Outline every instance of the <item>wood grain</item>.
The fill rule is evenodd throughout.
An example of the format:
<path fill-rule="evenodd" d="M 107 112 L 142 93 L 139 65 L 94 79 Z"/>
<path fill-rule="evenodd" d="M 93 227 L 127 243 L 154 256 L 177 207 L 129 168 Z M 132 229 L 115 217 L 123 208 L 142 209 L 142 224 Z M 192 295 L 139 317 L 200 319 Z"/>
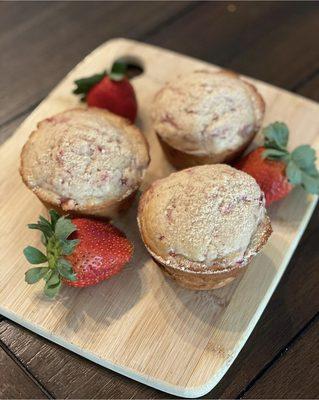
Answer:
<path fill-rule="evenodd" d="M 240 31 L 240 29 L 245 31 L 248 36 L 254 37 L 254 34 L 251 33 L 255 31 L 255 27 L 260 27 L 261 18 L 258 19 L 258 14 L 251 11 L 247 13 L 247 9 L 245 13 L 237 13 L 236 16 L 237 20 L 243 20 L 243 23 L 231 24 L 232 28 L 235 25 L 238 29 L 233 31 L 233 35 L 230 35 L 228 39 L 225 43 L 221 43 L 222 50 L 226 53 L 225 57 L 228 57 L 228 53 L 232 51 L 237 48 L 236 43 L 232 44 L 231 38 L 237 38 Z M 216 28 L 216 33 L 215 37 L 224 38 L 225 34 L 224 33 L 228 28 L 230 24 L 218 24 L 218 19 L 216 19 L 215 23 L 206 25 L 202 23 L 204 18 L 197 18 L 192 27 L 202 35 L 201 40 L 196 43 L 193 50 L 202 51 L 203 57 L 206 57 L 206 54 L 212 51 L 212 50 L 216 45 L 218 41 L 214 41 L 213 45 L 204 41 L 206 36 L 210 40 L 210 34 L 212 27 L 216 26 L 216 21 L 218 25 L 218 31 Z M 252 336 L 256 336 L 254 341 L 250 340 L 247 344 L 246 349 L 248 346 L 249 353 L 256 354 L 251 351 L 252 346 L 256 346 L 256 343 L 259 351 L 265 348 L 273 348 L 262 344 L 258 347 L 258 343 L 263 340 L 267 344 L 268 335 L 267 337 L 268 330 L 266 330 L 266 336 L 264 330 L 260 331 L 262 332 Z M 172 35 L 171 40 L 176 40 L 177 45 L 177 49 L 181 48 L 185 42 L 185 37 L 187 37 L 189 42 L 191 41 L 193 36 L 191 31 L 188 35 L 185 31 L 187 26 L 186 24 L 184 27 L 182 23 L 179 27 L 179 29 L 184 35 Z M 318 83 L 316 84 L 310 80 L 308 84 L 305 87 L 305 91 L 302 87 L 301 92 L 305 95 L 311 97 L 318 100 L 315 96 L 319 94 L 318 87 Z M 240 358 L 237 360 L 241 367 L 239 369 L 241 373 L 240 375 L 248 379 L 250 377 L 249 373 L 246 374 L 243 370 L 242 366 L 245 365 L 244 371 L 248 367 L 254 365 L 254 367 L 250 367 L 250 372 L 255 373 L 254 369 L 255 365 L 251 363 L 256 360 L 256 358 L 251 356 L 249 363 L 239 363 Z M 302 309 L 305 308 L 309 311 L 309 309 L 304 302 L 300 301 L 299 303 L 301 307 L 297 309 L 297 310 L 293 308 L 294 312 L 298 312 L 301 320 L 305 320 L 309 316 L 308 312 L 306 312 Z M 276 326 L 277 321 L 281 319 L 277 309 L 275 309 L 276 313 L 266 312 L 265 319 L 267 314 L 273 323 L 270 327 Z M 283 311 L 287 314 L 283 314 L 283 319 L 285 322 L 285 317 L 291 313 L 287 313 L 290 309 L 290 300 L 289 302 L 286 295 L 283 300 L 279 299 L 277 304 L 281 304 L 284 300 L 285 308 Z M 279 330 L 280 338 L 283 342 L 289 339 L 290 330 L 285 329 L 284 331 Z M 254 59 L 254 72 L 260 68 L 260 64 L 263 64 L 264 58 Z M 294 46 L 289 45 L 289 41 L 291 41 L 291 38 L 287 37 L 287 45 L 284 53 L 294 53 Z M 280 79 L 281 75 L 285 75 L 285 71 L 280 64 L 278 70 L 272 72 Z M 307 245 L 307 252 L 304 251 L 300 250 L 302 257 L 299 259 L 308 259 L 307 253 L 309 251 L 315 248 L 315 246 L 311 247 Z M 272 7 L 272 10 L 266 14 L 263 14 L 268 17 L 264 19 L 269 25 L 269 20 L 273 20 L 272 11 L 274 7 Z M 258 24 L 254 24 L 253 18 L 251 19 L 251 23 L 247 25 L 247 20 L 246 15 L 249 15 L 250 17 L 254 16 L 258 22 Z M 298 287 L 302 295 L 302 289 L 309 294 L 309 289 L 307 284 Z M 13 130 L 13 126 L 7 126 L 4 132 L 8 135 L 11 134 Z M 234 381 L 232 374 L 229 379 L 231 381 L 231 385 L 226 385 L 228 388 L 233 386 Z M 251 2 L 250 7 L 252 9 L 262 9 L 259 5 L 254 7 Z M 11 24 L 12 15 L 10 15 L 8 19 L 6 17 L 5 21 L 10 21 L 10 25 L 14 26 L 15 24 Z M 274 60 L 274 64 L 272 66 L 272 71 L 277 65 L 277 60 Z M 307 282 L 311 282 L 311 274 L 307 276 Z M 26 11 L 25 9 L 23 14 L 18 12 L 17 12 L 21 17 L 25 15 Z M 281 293 L 281 285 L 276 292 L 276 294 Z M 274 353 L 266 351 L 267 356 L 272 357 L 270 356 Z M 274 39 L 274 42 L 281 39 L 279 35 Z M 303 13 L 304 21 L 307 21 L 307 15 Z M 282 19 L 282 24 L 284 27 L 286 19 Z M 300 79 L 299 75 L 295 76 L 296 81 Z M 307 38 L 309 44 L 313 45 L 311 41 Z M 267 76 L 262 77 L 267 80 L 270 80 Z M 290 293 L 287 287 L 286 288 L 286 293 Z M 255 331 L 258 332 L 259 323 Z M 75 361 L 74 368 L 75 370 L 77 366 Z M 5 27 L 4 22 L 0 27 Z M 256 368 L 261 364 L 257 363 Z M 241 58 L 245 61 L 245 56 Z M 248 47 L 249 42 L 245 43 Z M 34 10 L 34 13 L 37 13 L 37 10 Z M 69 28 L 72 30 L 72 24 Z M 291 326 L 288 319 L 288 325 Z M 257 360 L 260 360 L 260 355 Z M 274 314 L 276 318 L 272 317 Z M 275 346 L 274 350 L 278 348 Z M 124 378 L 119 377 L 120 380 Z M 309 67 L 312 65 L 307 64 Z M 293 279 L 294 275 L 290 278 Z M 229 375 L 232 370 L 227 374 Z M 240 384 L 238 381 L 235 383 Z M 204 11 L 203 14 L 207 14 Z M 314 298 L 312 295 L 310 298 Z M 130 384 L 134 384 L 131 381 Z M 2 129 L 1 133 L 4 131 Z M 294 291 L 292 288 L 290 290 Z M 277 333 L 277 338 L 279 336 Z M 278 33 L 278 30 L 275 31 Z M 199 14 L 197 11 L 197 15 Z M 201 9 L 205 10 L 204 8 Z"/>
<path fill-rule="evenodd" d="M 261 4 L 237 3 L 234 10 L 227 2 L 205 4 L 184 2 L 154 2 L 148 4 L 136 2 L 132 3 L 93 3 L 87 4 L 83 3 L 61 2 L 53 3 L 30 2 L 17 4 L 1 3 L 1 29 L 0 47 L 2 51 L 0 66 L 2 73 L 0 78 L 3 107 L 0 111 L 0 124 L 11 119 L 37 102 L 92 48 L 114 36 L 123 36 L 140 39 L 200 58 L 289 89 L 299 80 L 304 79 L 318 67 L 318 47 L 316 43 L 319 8 L 315 3 L 295 3 L 275 4 L 270 2 Z M 294 39 L 294 46 L 290 45 L 292 35 Z M 11 95 L 19 92 L 19 96 Z"/>
<path fill-rule="evenodd" d="M 304 218 L 305 209 L 311 210 L 311 201 L 300 189 L 271 211 L 275 229 L 274 239 L 250 269 L 239 284 L 213 293 L 198 294 L 186 291 L 165 280 L 158 269 L 146 264 L 147 256 L 137 237 L 134 210 L 120 222 L 126 227 L 131 226 L 139 259 L 144 262 L 135 273 L 132 267 L 110 283 L 106 282 L 97 289 L 83 291 L 75 296 L 65 291 L 58 302 L 51 303 L 43 299 L 39 288 L 28 287 L 22 283 L 24 261 L 15 250 L 10 252 L 10 244 L 5 242 L 6 235 L 16 235 L 15 229 L 20 230 L 25 223 L 35 218 L 40 210 L 33 198 L 21 184 L 16 174 L 17 162 L 15 155 L 37 120 L 52 113 L 73 105 L 76 100 L 70 94 L 73 78 L 111 61 L 114 57 L 129 55 L 140 58 L 148 72 L 134 81 L 141 107 L 141 121 L 142 127 L 151 143 L 153 166 L 150 170 L 146 183 L 170 170 L 158 168 L 159 163 L 168 168 L 160 157 L 160 149 L 150 131 L 148 106 L 150 97 L 163 81 L 175 71 L 177 65 L 180 72 L 202 67 L 203 63 L 183 58 L 138 44 L 117 41 L 99 50 L 78 68 L 23 125 L 15 137 L 4 145 L 1 152 L 13 178 L 9 181 L 2 176 L 3 190 L 11 201 L 3 203 L 3 215 L 10 215 L 10 221 L 6 217 L 0 225 L 3 229 L 2 254 L 11 254 L 11 264 L 2 263 L 2 280 L 5 284 L 0 294 L 3 313 L 40 332 L 41 326 L 49 332 L 50 339 L 64 338 L 87 356 L 91 353 L 94 360 L 117 370 L 118 363 L 126 368 L 121 371 L 165 390 L 186 395 L 198 395 L 208 390 L 213 383 L 207 383 L 212 377 L 224 372 L 224 362 L 230 363 L 245 340 L 273 290 L 273 285 L 283 272 L 285 267 L 284 257 L 289 249 Z M 307 141 L 311 142 L 318 132 L 316 124 L 309 125 L 309 120 L 314 120 L 318 110 L 315 104 L 290 95 L 258 82 L 259 89 L 265 97 L 268 104 L 267 120 L 282 118 L 298 131 L 307 122 Z M 19 224 L 11 227 L 13 203 L 17 203 L 15 210 L 24 209 L 24 215 L 19 214 Z M 158 68 L 158 59 L 165 60 L 166 69 Z M 114 304 L 104 297 L 114 298 L 115 292 L 119 302 Z M 251 290 L 256 279 L 261 283 L 256 291 Z M 292 146 L 299 141 L 298 135 L 292 134 Z M 101 309 L 95 306 L 102 301 L 109 306 Z M 246 308 L 238 307 L 238 303 L 250 305 Z M 30 201 L 33 208 L 26 208 L 25 204 Z M 125 285 L 131 278 L 131 286 Z M 263 306 L 257 306 L 263 298 Z M 11 274 L 13 270 L 16 276 L 12 279 Z M 102 347 L 101 341 L 108 345 Z"/>
<path fill-rule="evenodd" d="M 9 398 L 22 399 L 36 399 L 47 398 L 37 385 L 33 382 L 31 378 L 25 374 L 21 368 L 17 365 L 3 349 L 0 342 L 0 368 L 1 372 L 0 377 L 0 398 L 3 399 Z"/>
<path fill-rule="evenodd" d="M 29 113 L 27 112 L 25 113 L 24 113 L 19 117 L 15 118 L 14 120 L 7 123 L 3 125 L 0 129 L 0 145 L 6 141 L 10 136 L 12 136 L 15 131 L 18 127 L 28 115 Z"/>
<path fill-rule="evenodd" d="M 299 302 L 299 307 L 294 309 L 294 302 L 291 306 L 292 296 L 286 296 L 290 293 L 294 293 L 295 287 L 291 284 L 295 276 L 293 273 L 289 281 L 289 287 L 284 279 L 285 284 L 279 286 L 275 294 L 279 296 L 277 304 L 284 304 L 280 313 L 275 303 L 274 309 L 268 307 L 263 319 L 257 327 L 253 336 L 253 340 L 249 340 L 244 349 L 248 348 L 247 353 L 252 354 L 248 362 L 241 362 L 240 356 L 234 366 L 238 366 L 239 380 L 237 375 L 234 383 L 234 377 L 232 374 L 232 368 L 228 373 L 230 384 L 225 383 L 226 390 L 225 394 L 230 392 L 226 389 L 233 389 L 241 386 L 240 378 L 243 377 L 243 385 L 255 374 L 257 369 L 262 363 L 266 362 L 269 356 L 271 358 L 277 349 L 277 346 L 267 346 L 268 340 L 268 333 L 274 331 L 273 327 L 277 326 L 278 321 L 282 321 L 282 326 L 288 325 L 288 327 L 293 329 L 276 330 L 276 339 L 280 340 L 279 344 L 289 340 L 295 329 L 298 325 L 290 324 L 291 315 L 294 315 L 294 320 L 300 318 L 300 324 L 308 319 L 311 307 L 308 307 L 308 303 L 302 300 L 307 292 L 307 298 L 315 300 L 312 290 L 311 282 L 313 282 L 313 274 L 308 274 L 303 285 L 298 285 L 299 291 L 301 296 Z M 197 12 L 197 18 L 192 25 L 199 35 L 201 40 L 194 44 L 194 48 L 189 53 L 194 55 L 194 51 L 202 52 L 202 57 L 204 58 L 213 51 L 220 38 L 226 37 L 230 25 L 233 29 L 234 24 L 237 28 L 237 32 L 234 28 L 232 35 L 229 35 L 228 39 L 220 43 L 221 49 L 221 55 L 225 54 L 225 58 L 227 62 L 228 53 L 232 55 L 232 51 L 237 49 L 236 42 L 232 43 L 232 38 L 236 40 L 241 30 L 246 32 L 246 36 L 254 37 L 255 27 L 259 29 L 263 14 L 266 18 L 263 20 L 269 24 L 273 20 L 272 11 L 274 8 L 266 14 L 261 13 L 259 18 L 257 13 L 251 10 L 256 8 L 261 9 L 260 5 L 255 6 L 250 3 L 250 7 L 251 11 L 242 13 L 237 12 L 236 16 L 237 20 L 242 20 L 242 23 L 231 24 L 218 24 L 220 18 L 216 18 L 215 24 L 203 24 L 205 12 L 205 8 L 201 9 L 203 16 L 198 16 L 199 12 Z M 188 41 L 192 45 L 192 40 L 193 36 L 191 31 L 187 32 L 187 24 L 180 24 L 177 27 L 173 21 L 173 25 L 177 31 L 177 34 L 171 36 L 170 40 L 176 41 L 176 48 L 179 49 Z M 302 86 L 299 92 L 304 95 L 312 98 L 318 101 L 318 86 L 319 82 L 313 82 L 311 79 L 307 84 Z M 300 270 L 304 260 L 309 258 L 308 254 L 313 254 L 316 247 L 315 243 L 311 246 L 305 246 L 305 251 L 302 248 L 303 241 L 299 247 L 299 251 L 301 255 L 295 268 Z M 286 73 L 280 62 L 277 71 L 277 60 L 274 60 L 272 67 L 272 73 L 280 80 Z M 294 51 L 294 46 L 290 45 L 291 41 L 291 37 L 287 36 L 286 40 L 287 44 L 285 51 L 285 56 L 288 52 L 289 57 L 293 57 Z M 3 138 L 4 132 L 8 136 L 12 133 L 16 125 L 13 122 L 0 131 Z M 254 69 L 254 73 L 259 70 L 265 58 L 262 57 L 254 59 L 253 63 Z M 12 15 L 8 15 L 1 25 L 5 29 L 5 21 L 10 21 L 10 26 L 16 26 L 18 21 L 16 20 L 11 23 L 12 19 Z M 266 326 L 266 330 L 259 328 L 265 318 L 266 321 L 269 317 L 272 324 Z M 16 7 L 17 11 L 16 14 L 21 16 L 21 21 L 26 14 L 28 8 L 25 8 L 24 13 L 19 12 L 19 8 Z M 213 39 L 219 39 L 208 43 L 204 39 L 210 40 L 212 36 L 211 32 L 217 25 Z M 278 30 L 276 30 L 278 36 L 274 38 L 274 43 L 281 39 Z M 267 71 L 263 71 L 263 79 L 270 80 L 267 75 Z M 297 74 L 295 77 L 296 82 L 304 79 Z M 314 46 L 313 42 L 308 36 L 306 39 L 310 45 Z M 119 376 L 114 374 L 114 379 L 126 379 Z M 75 359 L 73 369 L 77 370 L 77 362 Z M 285 288 L 282 300 L 280 296 L 283 288 Z M 129 386 L 138 384 L 131 382 L 127 380 Z M 307 21 L 307 14 L 303 14 L 304 21 Z M 286 20 L 282 19 L 281 23 L 284 27 Z M 247 21 L 247 15 L 251 18 L 251 22 Z M 309 68 L 313 65 L 305 64 L 305 67 Z M 39 11 L 33 8 L 35 15 Z M 241 63 L 245 61 L 245 57 L 242 57 Z M 245 45 L 249 46 L 251 44 L 247 41 Z M 72 24 L 67 28 L 72 30 Z M 254 19 L 259 22 L 254 24 Z M 156 39 L 161 43 L 161 38 Z M 257 346 L 256 352 L 252 351 Z M 178 32 L 184 33 L 178 36 Z M 49 363 L 50 368 L 54 366 Z M 187 37 L 187 41 L 185 43 L 185 37 Z M 51 346 L 48 342 L 47 347 Z M 292 85 L 295 85 L 292 79 Z M 295 316 L 298 312 L 298 318 Z M 34 23 L 33 29 L 36 27 Z M 292 312 L 289 308 L 292 307 Z M 260 355 L 267 356 L 266 358 Z M 308 285 L 310 281 L 310 288 Z M 227 63 L 222 60 L 222 62 Z"/>
<path fill-rule="evenodd" d="M 251 381 L 262 368 L 267 364 L 284 348 L 289 339 L 295 336 L 315 313 L 318 309 L 319 289 L 316 283 L 319 279 L 318 272 L 319 253 L 311 251 L 317 244 L 317 238 L 319 234 L 319 212 L 317 208 L 289 266 L 262 317 L 242 351 L 219 385 L 205 397 L 210 398 L 235 398 Z M 133 381 L 113 372 L 94 365 L 88 361 L 55 345 L 8 321 L 0 323 L 0 338 L 39 381 L 57 398 L 126 398 L 128 393 L 134 398 L 161 398 L 169 396 Z M 302 261 L 307 253 L 312 254 L 311 263 L 307 267 L 306 278 Z M 264 393 L 266 397 L 274 398 L 271 386 L 266 388 Z M 85 383 L 90 381 L 90 387 Z M 301 385 L 301 391 L 306 387 Z M 313 381 L 318 382 L 314 377 Z"/>
<path fill-rule="evenodd" d="M 4 321 L 0 323 L 0 339 L 16 356 L 42 385 L 56 398 L 80 398 L 121 399 L 134 398 L 138 399 L 149 398 L 169 398 L 170 396 L 142 384 L 130 380 L 114 372 L 96 365 L 75 354 L 68 351 L 57 345 L 50 343 L 44 339 L 9 321 Z"/>
<path fill-rule="evenodd" d="M 256 334 L 256 338 L 253 342 L 249 341 L 246 347 L 246 349 L 248 345 L 248 353 L 252 353 L 253 356 L 256 353 L 251 351 L 251 347 L 256 345 L 257 342 L 257 348 L 259 351 L 272 348 L 272 347 L 267 346 L 268 333 L 268 329 L 265 336 L 265 331 L 261 329 L 261 333 Z M 264 361 L 262 357 L 250 357 L 249 363 L 240 363 L 238 359 L 238 364 L 242 366 L 242 365 L 246 365 L 245 372 L 242 371 L 242 368 L 239 368 L 240 372 L 240 376 L 244 376 L 244 382 L 248 382 L 247 381 L 255 372 L 255 366 L 257 369 L 259 365 L 260 367 L 260 363 L 254 363 L 254 361 L 260 360 L 260 358 Z M 311 97 L 312 96 L 316 96 L 318 93 L 318 83 L 316 84 L 311 81 L 310 81 L 306 87 L 306 88 L 301 90 L 301 94 L 302 93 L 307 96 Z M 280 316 L 282 316 L 282 314 L 277 315 L 278 309 L 276 309 L 274 314 L 273 309 L 270 315 L 270 319 L 272 323 L 272 325 L 268 328 L 274 330 L 273 326 L 274 327 L 275 327 L 277 322 L 281 320 Z M 287 310 L 290 310 L 290 303 L 288 302 L 287 301 L 286 297 L 289 292 L 287 288 L 286 289 L 286 295 L 284 299 L 280 300 L 278 304 L 282 304 L 283 300 L 285 305 L 286 310 L 282 310 L 287 314 Z M 281 334 L 280 333 L 280 337 L 281 341 L 288 340 L 288 336 L 286 339 L 286 334 L 288 334 L 287 330 L 281 331 L 283 330 L 279 330 Z M 205 43 L 202 45 L 203 41 L 202 40 L 198 43 L 203 46 L 202 47 L 202 51 L 206 51 L 209 52 L 212 46 L 206 46 L 205 48 Z M 257 59 L 254 63 L 254 69 L 258 70 L 259 66 L 263 60 L 260 57 L 260 61 Z M 203 24 L 201 25 L 201 18 L 198 18 L 198 23 L 194 25 L 196 29 L 200 29 L 202 32 L 201 26 L 204 26 Z M 253 36 L 251 32 L 254 30 L 252 24 L 251 24 L 248 29 L 246 29 L 247 34 L 251 36 Z M 234 385 L 234 380 L 232 376 L 229 377 L 231 383 L 230 385 L 226 385 L 228 389 L 233 387 Z M 226 50 L 230 49 L 231 48 L 232 49 L 236 46 L 228 46 L 232 43 L 226 41 Z M 286 51 L 293 52 L 293 46 L 287 46 L 287 47 Z M 220 31 L 221 32 L 225 31 L 225 26 L 224 28 L 221 24 L 219 27 Z M 258 346 L 259 341 L 260 343 L 261 338 L 264 339 L 265 343 L 266 344 L 262 343 L 261 346 Z M 177 42 L 180 47 L 182 43 L 182 41 L 177 38 Z M 6 132 L 9 135 L 12 131 L 12 127 L 10 131 L 9 126 Z M 303 308 L 297 311 L 299 311 L 299 315 L 303 315 Z M 279 75 L 284 73 L 284 71 L 280 70 L 277 72 Z M 266 352 L 268 356 L 272 357 L 270 356 L 274 353 L 270 352 Z M 236 383 L 240 388 L 240 380 L 237 380 Z M 303 303 L 305 308 L 305 302 L 303 302 L 301 297 L 301 302 L 300 300 L 301 306 Z M 305 318 L 310 315 L 306 312 L 304 315 Z M 305 252 L 303 252 L 303 253 L 303 258 L 307 257 Z M 240 19 L 244 19 L 244 15 L 240 15 Z M 308 246 L 309 250 L 310 250 L 316 247 L 314 245 L 312 248 Z M 250 368 L 248 372 L 251 372 L 251 376 L 247 371 L 246 368 Z M 245 23 L 241 26 L 244 27 L 247 21 L 245 19 Z M 236 37 L 237 32 L 234 32 L 234 37 Z M 300 76 L 296 76 L 296 79 L 300 79 Z M 311 280 L 309 276 L 308 275 L 308 279 L 311 283 Z M 180 31 L 185 31 L 181 27 Z M 246 47 L 250 43 L 245 43 Z M 274 336 L 278 339 L 278 334 Z M 280 286 L 279 291 L 281 294 L 281 288 Z M 124 378 L 118 377 L 118 379 L 122 379 Z M 274 41 L 276 41 L 276 38 L 273 38 Z M 245 57 L 242 57 L 243 60 L 245 60 Z M 284 313 L 283 317 L 287 316 Z M 257 332 L 259 332 L 258 327 L 257 328 Z M 285 324 L 284 323 L 281 325 L 285 326 Z M 290 334 L 294 333 L 289 331 Z M 278 348 L 276 347 L 275 346 L 274 350 Z M 219 34 L 218 36 L 224 36 Z M 269 79 L 266 76 L 265 79 Z M 307 312 L 309 309 L 307 306 Z M 288 318 L 289 316 L 290 312 L 289 314 L 288 312 Z M 193 35 L 189 35 L 190 37 Z M 295 313 L 295 309 L 293 309 L 294 311 Z M 283 321 L 285 321 L 285 319 L 283 319 Z M 278 293 L 278 289 L 277 292 L 275 293 Z M 255 17 L 257 17 L 256 14 Z M 276 318 L 274 316 L 275 314 Z M 284 21 L 283 24 L 284 26 Z M 250 366 L 251 368 L 248 367 Z"/>
<path fill-rule="evenodd" d="M 302 84 L 297 85 L 296 92 L 300 94 L 301 95 L 308 97 L 316 101 L 319 101 L 319 71 L 310 79 L 306 79 L 305 82 L 301 83 Z"/>
<path fill-rule="evenodd" d="M 318 380 L 319 370 L 318 360 L 319 358 L 319 317 L 314 322 L 296 341 L 288 350 L 287 352 L 283 352 L 277 363 L 272 366 L 245 395 L 243 398 L 267 398 L 267 394 L 271 389 L 272 397 L 280 399 L 284 398 L 291 399 L 303 398 L 314 399 L 318 398 L 319 394 Z"/>
<path fill-rule="evenodd" d="M 317 283 L 319 279 L 319 252 L 315 251 L 319 234 L 319 208 L 318 206 L 283 277 L 268 305 L 263 315 L 236 361 L 220 383 L 207 398 L 235 398 L 254 380 L 259 371 L 263 370 L 285 347 L 288 342 L 298 334 L 319 309 L 319 288 Z M 264 395 L 270 398 L 275 398 L 270 386 Z M 305 260 L 307 254 L 312 256 L 307 258 L 307 264 Z"/>
<path fill-rule="evenodd" d="M 207 3 L 186 14 L 155 34 L 147 37 L 147 42 L 187 54 L 273 84 L 288 89 L 318 69 L 319 63 L 319 49 L 316 43 L 316 38 L 319 34 L 319 27 L 317 22 L 319 17 L 319 4 L 308 2 L 265 2 L 254 4 L 247 2 L 237 2 L 231 6 L 227 3 Z"/>
<path fill-rule="evenodd" d="M 27 109 L 46 95 L 65 74 L 90 51 L 105 41 L 115 36 L 125 36 L 133 38 L 137 38 L 170 19 L 189 7 L 195 7 L 187 2 L 154 2 L 147 4 L 140 2 L 65 2 L 25 2 L 9 3 L 1 2 L 0 7 L 1 22 L 0 35 L 0 45 L 1 51 L 0 66 L 1 102 L 6 106 L 0 108 L 0 124 L 11 119 L 16 115 Z"/>

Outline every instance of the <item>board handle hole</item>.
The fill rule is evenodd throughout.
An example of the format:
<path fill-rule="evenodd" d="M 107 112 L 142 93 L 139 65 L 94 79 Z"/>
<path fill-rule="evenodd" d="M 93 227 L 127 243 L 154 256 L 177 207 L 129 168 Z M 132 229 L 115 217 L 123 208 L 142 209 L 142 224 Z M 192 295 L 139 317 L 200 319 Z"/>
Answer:
<path fill-rule="evenodd" d="M 115 60 L 115 62 L 124 62 L 127 66 L 126 74 L 128 78 L 128 79 L 132 79 L 144 73 L 144 67 L 142 61 L 135 57 L 131 56 L 123 56 Z"/>

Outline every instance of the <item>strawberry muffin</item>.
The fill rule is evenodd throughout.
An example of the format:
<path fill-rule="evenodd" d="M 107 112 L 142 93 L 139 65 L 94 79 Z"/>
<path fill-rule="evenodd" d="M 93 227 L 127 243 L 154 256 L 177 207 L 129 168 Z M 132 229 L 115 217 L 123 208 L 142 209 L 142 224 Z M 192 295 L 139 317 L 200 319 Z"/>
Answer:
<path fill-rule="evenodd" d="M 138 223 L 142 238 L 147 249 L 164 272 L 182 286 L 192 289 L 204 290 L 222 287 L 230 282 L 241 273 L 266 242 L 272 231 L 270 222 L 264 206 L 264 196 L 255 180 L 247 174 L 224 164 L 198 166 L 174 173 L 163 179 L 155 181 L 143 195 L 139 204 Z"/>
<path fill-rule="evenodd" d="M 190 166 L 228 162 L 240 155 L 253 139 L 261 126 L 264 114 L 265 105 L 263 99 L 254 86 L 241 79 L 235 73 L 224 71 L 215 73 L 207 71 L 196 71 L 166 84 L 155 96 L 152 116 L 154 129 L 157 134 L 168 159 L 176 168 L 185 168 Z"/>
<path fill-rule="evenodd" d="M 140 131 L 126 120 L 107 111 L 95 108 L 79 108 L 66 111 L 44 120 L 39 123 L 37 128 L 30 136 L 22 151 L 20 172 L 23 180 L 29 189 L 31 189 L 46 206 L 64 212 L 109 217 L 113 217 L 128 204 L 141 183 L 150 160 L 147 142 Z"/>

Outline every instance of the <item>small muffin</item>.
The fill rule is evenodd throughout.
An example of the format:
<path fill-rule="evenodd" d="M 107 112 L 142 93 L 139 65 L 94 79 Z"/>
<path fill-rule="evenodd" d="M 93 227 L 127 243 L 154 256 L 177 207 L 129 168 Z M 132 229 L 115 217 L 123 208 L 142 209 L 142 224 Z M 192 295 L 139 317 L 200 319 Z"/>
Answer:
<path fill-rule="evenodd" d="M 47 207 L 54 208 L 62 212 L 109 217 L 116 216 L 119 211 L 127 206 L 142 181 L 149 162 L 149 155 L 147 142 L 140 131 L 126 120 L 105 110 L 94 108 L 79 108 L 66 111 L 44 120 L 39 123 L 36 130 L 31 134 L 21 153 L 21 161 L 20 172 L 23 180 L 28 188 L 32 190 Z"/>
<path fill-rule="evenodd" d="M 243 271 L 250 261 L 267 241 L 272 231 L 270 221 L 266 213 L 263 193 L 254 179 L 250 175 L 224 164 L 198 166 L 174 173 L 163 179 L 155 181 L 143 195 L 139 204 L 138 223 L 142 238 L 147 249 L 164 272 L 182 286 L 192 289 L 204 290 L 222 287 L 230 282 Z"/>
<path fill-rule="evenodd" d="M 234 73 L 227 71 L 214 73 L 207 71 L 196 71 L 168 83 L 155 96 L 152 115 L 154 129 L 158 136 L 168 160 L 178 169 L 198 165 L 228 162 L 239 156 L 243 152 L 253 139 L 261 126 L 264 114 L 265 106 L 263 99 L 254 86 L 241 79 Z"/>

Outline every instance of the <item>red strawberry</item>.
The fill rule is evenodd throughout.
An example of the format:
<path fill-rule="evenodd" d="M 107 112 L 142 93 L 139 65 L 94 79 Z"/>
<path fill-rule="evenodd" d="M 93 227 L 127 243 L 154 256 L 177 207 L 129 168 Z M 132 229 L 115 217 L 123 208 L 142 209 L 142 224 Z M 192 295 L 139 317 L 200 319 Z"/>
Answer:
<path fill-rule="evenodd" d="M 86 99 L 88 105 L 101 108 L 104 108 L 116 114 L 129 119 L 133 124 L 137 114 L 137 104 L 134 89 L 126 77 L 121 81 L 113 81 L 107 76 L 106 76 L 88 92 Z"/>
<path fill-rule="evenodd" d="M 261 188 L 264 191 L 267 207 L 273 202 L 286 197 L 295 185 L 301 185 L 309 192 L 315 194 L 319 194 L 319 174 L 315 165 L 316 155 L 314 150 L 309 145 L 303 145 L 298 147 L 289 154 L 287 148 L 289 133 L 288 127 L 283 123 L 276 122 L 263 129 L 263 133 L 265 137 L 265 145 L 254 150 L 237 163 L 235 167 L 249 174 L 254 177 Z"/>
<path fill-rule="evenodd" d="M 104 108 L 116 114 L 128 119 L 133 123 L 135 121 L 137 113 L 137 103 L 135 93 L 133 87 L 125 76 L 126 65 L 124 63 L 116 62 L 113 66 L 110 74 L 108 76 L 105 70 L 100 74 L 96 74 L 90 77 L 76 80 L 75 83 L 78 87 L 72 93 L 84 95 L 81 100 L 86 101 L 89 106 Z"/>
<path fill-rule="evenodd" d="M 80 241 L 72 254 L 65 258 L 72 264 L 74 273 L 76 274 L 77 280 L 75 281 L 63 279 L 63 283 L 72 286 L 82 287 L 94 285 L 118 273 L 130 260 L 132 255 L 133 247 L 130 241 L 124 236 L 122 232 L 112 225 L 98 220 L 83 218 L 71 219 L 77 229 L 70 237 L 70 239 L 77 239 Z"/>
<path fill-rule="evenodd" d="M 275 161 L 269 160 L 263 157 L 265 149 L 264 147 L 259 147 L 250 153 L 240 161 L 235 167 L 245 172 L 255 178 L 260 187 L 265 194 L 266 206 L 268 206 L 274 201 L 279 200 L 287 196 L 294 186 L 289 182 L 285 172 L 286 168 L 286 164 L 281 161 Z"/>
<path fill-rule="evenodd" d="M 44 291 L 47 296 L 54 297 L 58 292 L 62 283 L 71 286 L 82 287 L 94 285 L 118 273 L 131 258 L 133 251 L 133 246 L 123 233 L 110 224 L 98 220 L 86 218 L 78 218 L 70 219 L 59 215 L 55 210 L 49 210 L 51 221 L 40 216 L 38 223 L 27 225 L 31 229 L 39 229 L 42 233 L 42 241 L 46 248 L 46 254 L 33 247 L 29 246 L 24 249 L 24 255 L 31 264 L 48 264 L 44 266 L 29 269 L 25 275 L 26 283 L 33 284 L 43 278 L 46 282 Z"/>

